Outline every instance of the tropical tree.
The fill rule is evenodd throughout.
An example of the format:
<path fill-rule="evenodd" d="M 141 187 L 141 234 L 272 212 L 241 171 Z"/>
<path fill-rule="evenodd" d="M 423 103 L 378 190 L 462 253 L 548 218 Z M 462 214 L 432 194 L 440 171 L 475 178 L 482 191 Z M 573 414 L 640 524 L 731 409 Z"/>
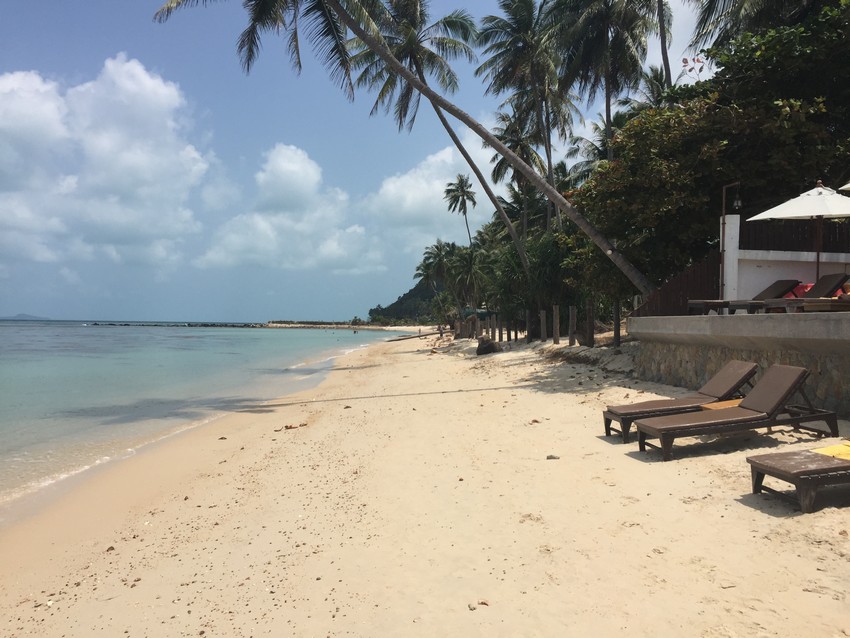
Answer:
<path fill-rule="evenodd" d="M 487 92 L 496 95 L 507 93 L 516 119 L 531 122 L 533 126 L 524 125 L 534 140 L 542 145 L 546 158 L 546 179 L 554 189 L 552 132 L 563 140 L 570 128 L 575 107 L 570 100 L 570 95 L 560 83 L 558 72 L 562 64 L 556 38 L 556 30 L 549 10 L 550 0 L 541 0 L 539 4 L 534 0 L 500 0 L 499 6 L 505 17 L 489 15 L 483 18 L 478 42 L 485 47 L 484 54 L 489 56 L 476 70 L 476 75 L 483 76 L 487 82 Z"/>
<path fill-rule="evenodd" d="M 566 159 L 582 158 L 574 163 L 565 171 L 562 189 L 571 189 L 579 186 L 586 181 L 599 166 L 601 162 L 605 162 L 609 156 L 608 150 L 609 140 L 606 133 L 605 120 L 603 114 L 598 114 L 598 120 L 590 123 L 590 137 L 574 135 L 569 138 L 569 147 L 565 155 Z M 630 120 L 626 111 L 618 111 L 613 114 L 611 127 L 612 133 L 617 133 Z"/>
<path fill-rule="evenodd" d="M 648 69 L 641 72 L 640 83 L 633 96 L 625 97 L 617 101 L 617 105 L 628 108 L 628 117 L 632 117 L 641 111 L 648 108 L 657 108 L 665 106 L 670 103 L 665 93 L 669 87 L 666 81 L 666 71 L 660 67 L 651 64 Z"/>
<path fill-rule="evenodd" d="M 353 89 L 345 28 L 349 30 L 374 52 L 396 73 L 433 104 L 459 120 L 495 150 L 503 155 L 575 223 L 593 242 L 628 278 L 640 291 L 646 293 L 656 288 L 648 278 L 621 254 L 611 242 L 601 233 L 550 184 L 497 139 L 489 130 L 463 110 L 432 89 L 394 57 L 381 36 L 375 18 L 385 10 L 382 4 L 373 0 L 243 0 L 249 16 L 249 23 L 239 40 L 238 48 L 245 70 L 249 71 L 259 52 L 261 34 L 269 31 L 286 37 L 292 62 L 296 70 L 301 69 L 300 54 L 299 24 L 306 23 L 308 36 L 312 39 L 319 58 L 328 69 L 332 79 L 351 97 Z M 211 0 L 168 0 L 155 14 L 156 21 L 166 21 L 178 8 L 209 4 Z"/>
<path fill-rule="evenodd" d="M 647 35 L 652 24 L 645 11 L 646 3 L 627 0 L 557 0 L 557 9 L 574 23 L 563 30 L 564 46 L 570 49 L 564 68 L 565 77 L 577 83 L 580 92 L 587 97 L 588 102 L 592 102 L 601 90 L 604 96 L 605 126 L 608 159 L 613 161 L 613 147 L 610 143 L 613 135 L 612 120 L 612 107 L 616 96 L 627 92 L 638 84 L 647 48 Z"/>
<path fill-rule="evenodd" d="M 493 130 L 495 136 L 501 141 L 525 162 L 542 173 L 546 170 L 546 166 L 532 142 L 532 133 L 529 128 L 530 123 L 527 119 L 500 111 L 496 113 L 497 123 Z M 491 175 L 494 182 L 502 182 L 507 175 L 508 171 L 512 172 L 510 180 L 518 186 L 529 183 L 522 174 L 512 168 L 502 155 L 495 153 L 491 160 L 493 167 Z"/>
<path fill-rule="evenodd" d="M 463 217 L 465 222 L 471 248 L 473 243 L 468 221 L 468 206 L 470 203 L 473 209 L 476 205 L 475 193 L 472 188 L 471 182 L 468 176 L 462 174 L 458 174 L 454 182 L 447 183 L 444 193 L 444 198 L 448 203 L 448 210 L 451 212 L 459 212 Z"/>
<path fill-rule="evenodd" d="M 435 244 L 425 249 L 422 261 L 417 265 L 414 275 L 414 279 L 420 279 L 432 288 L 435 294 L 435 301 L 445 319 L 449 319 L 445 306 L 446 291 L 442 289 L 445 283 L 445 278 L 449 261 L 454 250 L 454 244 L 449 244 L 439 239 Z"/>

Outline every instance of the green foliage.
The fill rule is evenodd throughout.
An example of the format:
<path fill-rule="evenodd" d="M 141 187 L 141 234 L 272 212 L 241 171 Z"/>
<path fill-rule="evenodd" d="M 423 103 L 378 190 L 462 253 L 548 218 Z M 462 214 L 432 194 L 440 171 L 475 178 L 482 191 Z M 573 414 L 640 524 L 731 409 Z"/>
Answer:
<path fill-rule="evenodd" d="M 644 110 L 624 127 L 615 140 L 617 162 L 602 162 L 589 180 L 573 195 L 572 202 L 649 278 L 660 283 L 703 257 L 718 241 L 723 185 L 739 181 L 744 207 L 740 212 L 746 218 L 811 188 L 820 177 L 828 183 L 843 183 L 850 169 L 848 130 L 850 123 L 850 71 L 836 61 L 850 59 L 850 14 L 850 0 L 841 0 L 805 25 L 775 29 L 758 36 L 745 35 L 729 48 L 710 52 L 723 67 L 713 79 L 673 93 L 680 101 L 675 107 Z M 631 287 L 606 258 L 577 233 L 561 239 L 569 253 L 564 264 L 573 285 L 594 281 L 594 287 L 611 295 L 627 295 Z"/>

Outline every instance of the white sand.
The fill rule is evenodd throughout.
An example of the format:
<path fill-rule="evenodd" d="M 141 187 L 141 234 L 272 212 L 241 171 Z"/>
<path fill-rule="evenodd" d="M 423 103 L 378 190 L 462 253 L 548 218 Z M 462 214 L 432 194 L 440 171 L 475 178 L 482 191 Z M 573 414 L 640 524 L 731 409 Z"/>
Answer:
<path fill-rule="evenodd" d="M 320 387 L 233 415 L 177 437 L 90 475 L 37 514 L 0 531 L 0 636 L 425 636 L 850 636 L 850 490 L 826 495 L 816 513 L 804 515 L 774 496 L 750 494 L 748 454 L 829 444 L 782 429 L 704 445 L 695 440 L 677 441 L 672 462 L 602 436 L 602 407 L 680 390 L 604 372 L 597 367 L 542 360 L 538 346 L 477 358 L 470 351 L 432 354 L 427 340 L 413 339 L 348 354 Z"/>

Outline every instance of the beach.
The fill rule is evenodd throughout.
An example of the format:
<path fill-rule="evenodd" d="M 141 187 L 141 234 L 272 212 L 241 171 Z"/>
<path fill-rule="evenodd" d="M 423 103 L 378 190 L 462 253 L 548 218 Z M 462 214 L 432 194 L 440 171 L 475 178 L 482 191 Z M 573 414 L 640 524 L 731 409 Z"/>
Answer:
<path fill-rule="evenodd" d="M 806 515 L 774 496 L 751 494 L 747 455 L 775 450 L 815 448 L 835 442 L 781 428 L 736 436 L 707 444 L 683 439 L 669 462 L 603 435 L 601 411 L 606 405 L 685 394 L 686 390 L 637 380 L 591 359 L 581 363 L 563 359 L 567 346 L 516 345 L 509 351 L 477 358 L 472 342 L 443 348 L 432 338 L 413 339 L 358 349 L 341 357 L 319 386 L 237 411 L 144 448 L 130 458 L 104 465 L 62 485 L 0 531 L 0 636 L 24 636 L 586 636 L 850 636 L 847 585 L 850 581 L 850 499 L 846 490 L 825 494 L 816 513 Z M 843 436 L 850 434 L 847 421 L 838 421 Z"/>

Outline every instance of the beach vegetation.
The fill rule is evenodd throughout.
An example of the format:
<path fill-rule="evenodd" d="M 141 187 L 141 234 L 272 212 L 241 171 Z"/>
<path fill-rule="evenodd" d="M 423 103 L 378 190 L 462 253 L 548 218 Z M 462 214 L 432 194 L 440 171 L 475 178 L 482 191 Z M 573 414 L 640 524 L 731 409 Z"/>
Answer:
<path fill-rule="evenodd" d="M 424 312 L 459 318 L 481 306 L 517 317 L 551 304 L 572 305 L 589 301 L 604 311 L 660 284 L 717 249 L 721 186 L 739 180 L 744 218 L 798 193 L 817 179 L 842 183 L 850 177 L 850 69 L 840 63 L 850 55 L 850 0 L 816 0 L 772 3 L 756 0 L 694 2 L 699 13 L 694 42 L 715 45 L 684 61 L 684 77 L 694 84 L 674 84 L 667 59 L 658 67 L 643 71 L 649 37 L 669 38 L 669 7 L 664 0 L 500 0 L 501 15 L 485 17 L 478 31 L 462 9 L 431 23 L 425 0 L 279 0 L 245 3 L 250 21 L 238 45 L 244 68 L 249 70 L 259 51 L 260 36 L 270 31 L 287 38 L 294 68 L 300 70 L 300 34 L 304 30 L 333 79 L 350 98 L 358 87 L 376 92 L 373 110 L 390 111 L 400 129 L 412 126 L 422 96 L 429 102 L 463 156 L 469 157 L 446 118 L 456 118 L 493 150 L 493 179 L 507 181 L 503 198 L 487 193 L 495 217 L 477 231 L 467 228 L 469 247 L 439 241 L 427 249 L 415 275 L 431 297 Z M 475 44 L 484 50 L 478 73 L 485 81 L 484 91 L 505 96 L 491 131 L 447 99 L 457 82 L 448 62 L 456 59 L 473 60 Z M 575 104 L 601 95 L 603 111 L 587 137 L 573 135 Z M 169 0 L 156 15 L 162 21 L 178 8 L 208 3 L 203 0 Z M 470 169 L 485 190 L 490 188 L 471 160 Z M 566 145 L 562 158 L 556 158 L 558 142 Z"/>
<path fill-rule="evenodd" d="M 714 77 L 690 86 L 675 87 L 665 99 L 673 104 L 644 109 L 626 122 L 615 138 L 617 161 L 599 163 L 584 183 L 569 195 L 588 216 L 641 270 L 661 282 L 718 248 L 718 222 L 722 185 L 739 180 L 744 219 L 796 195 L 822 178 L 827 183 L 845 183 L 850 173 L 850 69 L 829 62 L 850 56 L 850 43 L 845 35 L 850 27 L 850 1 L 835 1 L 804 23 L 742 35 L 726 46 L 709 49 L 705 55 L 719 66 Z M 597 257 L 579 235 L 561 238 L 568 250 L 566 268 L 576 274 L 575 285 L 591 280 L 608 296 L 625 298 L 631 290 L 608 265 Z"/>
<path fill-rule="evenodd" d="M 590 223 L 587 218 L 541 175 L 503 144 L 489 129 L 434 89 L 394 56 L 380 30 L 391 18 L 392 3 L 375 0 L 275 0 L 270 2 L 248 1 L 244 3 L 248 16 L 248 25 L 243 32 L 237 47 L 244 69 L 249 72 L 259 53 L 262 35 L 269 33 L 286 39 L 293 68 L 301 71 L 300 25 L 304 27 L 318 58 L 325 66 L 331 78 L 349 98 L 353 98 L 354 88 L 348 31 L 385 63 L 390 70 L 424 97 L 439 111 L 447 113 L 461 122 L 486 144 L 500 154 L 532 183 L 607 256 L 639 291 L 647 294 L 656 286 L 620 253 L 611 242 Z M 168 0 L 155 14 L 154 20 L 166 22 L 177 9 L 209 4 L 213 0 Z"/>

